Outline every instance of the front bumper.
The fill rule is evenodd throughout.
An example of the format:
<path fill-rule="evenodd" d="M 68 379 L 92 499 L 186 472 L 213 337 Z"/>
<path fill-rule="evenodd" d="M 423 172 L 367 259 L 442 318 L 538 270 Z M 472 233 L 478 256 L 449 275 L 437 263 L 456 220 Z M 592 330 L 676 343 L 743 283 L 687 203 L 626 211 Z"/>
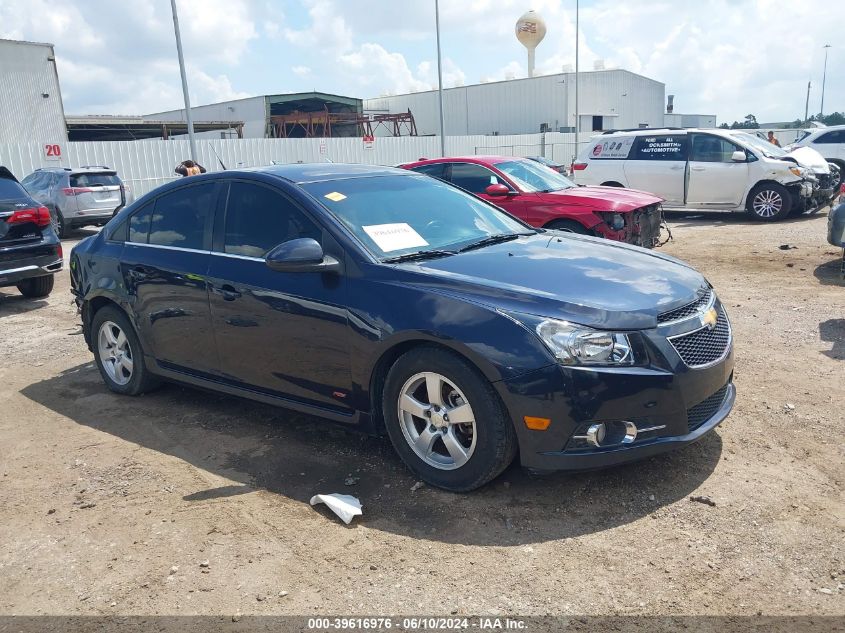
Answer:
<path fill-rule="evenodd" d="M 692 369 L 671 354 L 665 345 L 660 345 L 666 353 L 646 367 L 610 368 L 569 367 L 553 365 L 495 384 L 513 420 L 518 439 L 522 466 L 543 470 L 588 470 L 634 461 L 695 442 L 723 421 L 732 409 L 736 394 L 733 382 L 733 348 L 721 361 L 707 367 Z M 641 431 L 633 443 L 604 447 L 573 448 L 574 441 L 589 423 L 632 421 Z M 552 421 L 545 431 L 529 430 L 523 422 L 524 416 L 547 418 Z M 701 405 L 706 405 L 706 415 L 693 421 L 694 414 L 701 411 Z M 655 343 L 662 337 L 654 336 Z"/>
<path fill-rule="evenodd" d="M 652 248 L 660 244 L 661 228 L 664 224 L 664 219 L 662 205 L 656 204 L 631 211 L 618 213 L 625 219 L 625 226 L 620 230 L 615 230 L 609 226 L 602 216 L 602 222 L 593 227 L 593 231 L 598 235 L 604 238 L 627 243 L 647 248 Z"/>

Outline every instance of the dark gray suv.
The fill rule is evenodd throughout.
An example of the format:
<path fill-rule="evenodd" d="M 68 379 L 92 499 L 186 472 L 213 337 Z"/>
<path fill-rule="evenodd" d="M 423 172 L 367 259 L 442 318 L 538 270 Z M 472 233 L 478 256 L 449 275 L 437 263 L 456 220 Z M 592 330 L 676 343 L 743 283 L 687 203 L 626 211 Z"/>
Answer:
<path fill-rule="evenodd" d="M 116 171 L 104 166 L 86 166 L 79 168 L 41 168 L 24 178 L 21 183 L 30 195 L 40 204 L 49 209 L 56 233 L 64 239 L 73 228 L 88 225 L 103 226 L 121 208 L 134 200 L 131 191 L 122 181 Z"/>

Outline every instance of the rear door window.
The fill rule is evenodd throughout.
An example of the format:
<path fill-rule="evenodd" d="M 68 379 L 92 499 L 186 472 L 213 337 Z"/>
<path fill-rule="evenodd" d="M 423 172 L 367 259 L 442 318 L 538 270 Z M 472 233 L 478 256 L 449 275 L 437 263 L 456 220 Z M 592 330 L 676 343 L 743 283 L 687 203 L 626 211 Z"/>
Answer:
<path fill-rule="evenodd" d="M 127 241 L 134 243 L 147 243 L 152 215 L 154 207 L 154 203 L 148 203 L 132 215 L 129 220 L 129 228 Z"/>
<path fill-rule="evenodd" d="M 679 135 L 665 135 L 643 136 L 637 137 L 630 154 L 629 159 L 634 160 L 667 161 L 687 161 L 688 139 L 686 134 Z"/>
<path fill-rule="evenodd" d="M 451 168 L 450 181 L 455 185 L 471 193 L 484 193 L 487 187 L 493 184 L 505 184 L 495 173 L 480 165 L 468 163 L 451 163 Z"/>
<path fill-rule="evenodd" d="M 199 185 L 183 187 L 165 194 L 157 198 L 151 222 L 148 243 L 163 246 L 168 246 L 198 250 L 204 250 L 206 246 L 206 228 L 213 214 L 212 206 L 215 200 L 215 183 L 205 183 Z"/>
<path fill-rule="evenodd" d="M 112 172 L 104 172 L 102 173 L 90 173 L 72 174 L 70 177 L 70 186 L 73 187 L 112 186 L 120 186 L 120 180 L 116 173 Z"/>
<path fill-rule="evenodd" d="M 262 258 L 270 250 L 281 243 L 298 238 L 311 238 L 321 242 L 322 230 L 284 195 L 267 187 L 253 183 L 235 182 L 231 184 L 226 212 L 224 242 L 224 252 L 241 256 Z"/>

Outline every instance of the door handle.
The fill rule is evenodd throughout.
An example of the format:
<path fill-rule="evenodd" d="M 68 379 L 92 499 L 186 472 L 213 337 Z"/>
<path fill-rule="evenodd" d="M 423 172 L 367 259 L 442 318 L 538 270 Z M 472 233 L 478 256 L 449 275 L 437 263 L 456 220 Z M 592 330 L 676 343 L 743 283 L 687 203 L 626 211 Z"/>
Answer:
<path fill-rule="evenodd" d="M 691 169 L 694 171 L 705 171 L 706 168 L 704 167 L 692 167 Z"/>
<path fill-rule="evenodd" d="M 233 286 L 229 285 L 225 285 L 220 288 L 220 293 L 225 301 L 233 301 L 241 297 L 241 293 L 234 288 Z"/>
<path fill-rule="evenodd" d="M 683 169 L 683 166 L 677 165 L 675 166 L 671 166 L 670 169 L 673 170 L 679 170 Z"/>

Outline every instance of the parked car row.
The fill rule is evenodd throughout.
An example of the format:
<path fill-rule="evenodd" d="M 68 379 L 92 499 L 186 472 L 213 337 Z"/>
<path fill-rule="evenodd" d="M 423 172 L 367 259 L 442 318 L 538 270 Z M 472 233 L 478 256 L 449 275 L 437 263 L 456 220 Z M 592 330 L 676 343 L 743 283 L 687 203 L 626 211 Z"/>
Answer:
<path fill-rule="evenodd" d="M 611 131 L 594 138 L 581 153 L 573 166 L 576 181 L 581 184 L 627 187 L 649 191 L 662 198 L 667 209 L 708 209 L 746 212 L 757 220 L 772 221 L 829 204 L 837 193 L 834 180 L 841 177 L 838 166 L 830 164 L 817 153 L 807 147 L 788 152 L 745 132 L 736 131 L 663 128 Z"/>

